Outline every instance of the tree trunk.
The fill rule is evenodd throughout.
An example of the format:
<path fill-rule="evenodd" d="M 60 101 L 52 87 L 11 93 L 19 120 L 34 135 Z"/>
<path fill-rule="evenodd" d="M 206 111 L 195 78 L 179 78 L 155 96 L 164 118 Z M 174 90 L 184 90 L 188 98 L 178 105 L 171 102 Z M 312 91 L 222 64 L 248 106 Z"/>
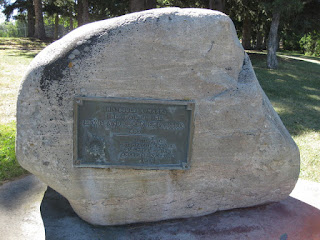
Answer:
<path fill-rule="evenodd" d="M 34 7 L 35 11 L 35 34 L 34 36 L 39 39 L 45 39 L 46 37 L 44 25 L 43 16 L 42 8 L 42 4 L 41 0 L 33 0 Z"/>
<path fill-rule="evenodd" d="M 263 48 L 263 38 L 262 31 L 260 28 L 257 33 L 256 48 L 256 50 L 262 50 Z"/>
<path fill-rule="evenodd" d="M 27 37 L 34 37 L 35 29 L 35 15 L 34 8 L 33 6 L 27 9 L 27 16 L 28 32 Z"/>
<path fill-rule="evenodd" d="M 270 69 L 275 69 L 278 67 L 278 63 L 276 53 L 278 46 L 278 29 L 280 21 L 280 11 L 279 9 L 275 9 L 273 13 L 272 20 L 269 33 L 267 47 L 267 67 Z"/>
<path fill-rule="evenodd" d="M 130 0 L 130 12 L 136 12 L 145 10 L 149 9 L 156 8 L 156 5 L 157 1 L 155 0 Z"/>
<path fill-rule="evenodd" d="M 78 26 L 84 25 L 85 24 L 89 22 L 89 13 L 88 0 L 78 0 L 78 6 L 77 4 L 78 13 L 77 18 L 78 22 Z"/>
<path fill-rule="evenodd" d="M 156 8 L 156 5 L 157 1 L 155 0 L 145 0 L 145 9 L 151 9 Z"/>
<path fill-rule="evenodd" d="M 88 0 L 82 0 L 82 5 L 83 9 L 82 14 L 82 21 L 83 25 L 89 23 L 89 11 Z"/>
<path fill-rule="evenodd" d="M 222 11 L 220 12 L 225 12 L 225 0 L 209 0 L 209 8 L 215 10 Z"/>
<path fill-rule="evenodd" d="M 70 32 L 71 31 L 74 29 L 73 24 L 73 15 L 71 11 L 69 21 L 70 28 Z"/>
<path fill-rule="evenodd" d="M 243 24 L 242 37 L 242 44 L 245 50 L 246 49 L 251 49 L 251 19 L 249 15 L 247 13 L 244 18 Z"/>
<path fill-rule="evenodd" d="M 267 39 L 268 33 L 266 30 L 264 33 L 262 44 L 262 49 L 265 50 L 267 49 Z"/>
<path fill-rule="evenodd" d="M 145 10 L 145 0 L 130 0 L 130 12 L 136 12 L 140 11 Z"/>
<path fill-rule="evenodd" d="M 58 39 L 59 27 L 59 16 L 57 12 L 55 15 L 55 19 L 54 34 L 54 39 Z"/>
<path fill-rule="evenodd" d="M 77 7 L 77 16 L 78 26 L 79 26 L 83 25 L 82 20 L 82 14 L 83 16 L 82 12 L 83 12 L 82 0 L 78 0 Z"/>

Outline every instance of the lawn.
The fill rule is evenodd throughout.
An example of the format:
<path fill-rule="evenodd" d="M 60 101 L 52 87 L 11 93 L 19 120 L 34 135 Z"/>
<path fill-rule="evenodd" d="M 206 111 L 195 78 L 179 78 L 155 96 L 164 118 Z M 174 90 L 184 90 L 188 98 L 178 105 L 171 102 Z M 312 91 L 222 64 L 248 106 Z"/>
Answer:
<path fill-rule="evenodd" d="M 261 85 L 281 119 L 300 149 L 301 159 L 301 168 L 300 177 L 304 179 L 320 182 L 320 58 L 318 64 L 284 57 L 279 57 L 279 68 L 276 70 L 268 70 L 266 67 L 266 55 L 264 54 L 251 52 L 249 55 L 253 64 L 257 77 Z M 302 55 L 298 57 L 304 58 Z M 293 54 L 288 55 L 293 57 Z M 316 58 L 312 58 L 314 61 Z"/>
<path fill-rule="evenodd" d="M 22 38 L 0 38 L 0 117 L 0 185 L 4 182 L 26 174 L 26 171 L 21 168 L 16 161 L 15 156 L 15 122 L 16 100 L 21 80 L 28 66 L 36 54 L 48 44 L 48 43 L 38 41 L 34 39 Z"/>
<path fill-rule="evenodd" d="M 286 52 L 280 53 L 283 57 L 279 57 L 279 69 L 275 70 L 268 70 L 266 67 L 266 57 L 265 53 L 255 52 L 250 51 L 250 56 L 257 76 L 259 81 L 285 125 L 299 147 L 301 155 L 301 170 L 300 177 L 304 179 L 320 182 L 320 69 L 320 64 L 307 62 L 284 57 L 285 56 L 297 57 L 320 61 L 320 58 L 310 58 Z M 0 185 L 5 181 L 13 179 L 26 173 L 16 163 L 14 151 L 15 131 L 15 121 L 16 99 L 21 79 L 32 59 L 47 43 L 37 41 L 24 38 L 15 39 L 13 38 L 0 38 L 0 117 Z"/>
<path fill-rule="evenodd" d="M 16 131 L 15 122 L 12 122 L 8 124 L 1 124 L 0 127 L 0 185 L 7 180 L 10 180 L 24 175 L 28 173 L 27 171 L 20 167 L 20 166 L 17 162 L 15 156 L 15 135 Z"/>
<path fill-rule="evenodd" d="M 28 65 L 38 52 L 46 46 L 46 43 L 38 41 L 33 39 L 23 38 L 0 38 L 0 105 L 0 124 L 5 124 L 15 120 L 16 102 L 16 98 L 20 84 L 22 78 L 27 69 Z"/>

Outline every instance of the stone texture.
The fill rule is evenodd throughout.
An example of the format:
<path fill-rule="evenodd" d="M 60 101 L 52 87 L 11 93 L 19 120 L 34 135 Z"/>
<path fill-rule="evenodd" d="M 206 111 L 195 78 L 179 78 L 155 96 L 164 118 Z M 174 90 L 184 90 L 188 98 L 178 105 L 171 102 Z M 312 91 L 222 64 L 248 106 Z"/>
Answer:
<path fill-rule="evenodd" d="M 40 205 L 47 187 L 47 186 L 36 177 L 31 175 L 15 181 L 6 183 L 0 187 L 0 239 L 11 240 L 45 240 L 45 231 L 40 212 Z"/>
<path fill-rule="evenodd" d="M 205 215 L 220 210 L 250 206 L 283 199 L 289 195 L 297 180 L 299 173 L 299 151 L 257 81 L 249 59 L 238 40 L 232 21 L 224 14 L 210 10 L 167 8 L 135 13 L 86 25 L 77 29 L 45 49 L 34 59 L 22 84 L 18 99 L 16 152 L 19 163 L 68 199 L 75 212 L 83 219 L 93 224 L 102 225 L 121 224 Z M 195 101 L 195 122 L 190 170 L 148 170 L 73 168 L 73 100 L 75 96 L 124 97 L 182 100 L 191 99 Z"/>

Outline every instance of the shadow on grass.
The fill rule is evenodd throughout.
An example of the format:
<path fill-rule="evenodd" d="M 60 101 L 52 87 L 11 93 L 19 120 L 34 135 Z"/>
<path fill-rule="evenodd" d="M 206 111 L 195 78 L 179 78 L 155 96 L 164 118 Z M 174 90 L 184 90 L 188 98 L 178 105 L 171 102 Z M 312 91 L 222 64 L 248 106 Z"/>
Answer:
<path fill-rule="evenodd" d="M 16 55 L 8 55 L 11 56 L 21 56 L 29 58 L 33 58 L 41 51 L 39 50 L 34 50 L 30 51 L 26 50 L 21 50 L 23 51 L 18 51 L 20 52 Z"/>
<path fill-rule="evenodd" d="M 292 135 L 299 135 L 307 131 L 320 131 L 320 65 L 299 60 L 278 58 L 279 64 L 279 68 L 276 70 L 270 70 L 266 68 L 266 55 L 257 53 L 249 53 L 252 62 L 258 79 L 262 87 L 280 116 L 284 124 Z"/>
<path fill-rule="evenodd" d="M 22 57 L 29 58 L 33 59 L 40 51 L 41 50 L 31 50 L 27 51 L 15 50 L 7 50 L 11 52 L 10 53 L 5 55 L 12 57 Z"/>
<path fill-rule="evenodd" d="M 36 50 L 40 51 L 41 50 L 52 42 L 51 38 L 44 41 L 41 41 L 37 39 L 33 38 L 0 38 L 0 50 L 19 50 L 23 52 L 24 51 Z"/>
<path fill-rule="evenodd" d="M 8 51 L 10 53 L 6 53 L 7 56 L 18 57 L 34 58 L 40 51 L 52 42 L 53 41 L 49 39 L 45 41 L 41 41 L 37 39 L 31 38 L 0 38 L 0 50 Z"/>

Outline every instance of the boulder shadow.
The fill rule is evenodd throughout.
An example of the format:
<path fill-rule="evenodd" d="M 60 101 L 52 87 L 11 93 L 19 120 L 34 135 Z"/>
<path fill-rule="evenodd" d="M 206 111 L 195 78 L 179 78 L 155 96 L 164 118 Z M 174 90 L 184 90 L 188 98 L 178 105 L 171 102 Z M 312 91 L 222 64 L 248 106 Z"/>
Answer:
<path fill-rule="evenodd" d="M 290 197 L 282 201 L 253 207 L 223 211 L 199 217 L 163 221 L 157 222 L 133 224 L 117 226 L 94 226 L 80 219 L 71 207 L 68 201 L 62 196 L 50 188 L 48 188 L 41 205 L 41 212 L 45 228 L 47 240 L 70 240 L 75 239 L 80 240 L 95 239 L 112 240 L 119 239 L 123 240 L 128 239 L 137 240 L 159 240 L 166 239 L 170 240 L 209 239 L 215 239 L 219 240 L 230 239 L 278 239 L 283 240 L 320 239 L 320 210 L 294 198 Z"/>

